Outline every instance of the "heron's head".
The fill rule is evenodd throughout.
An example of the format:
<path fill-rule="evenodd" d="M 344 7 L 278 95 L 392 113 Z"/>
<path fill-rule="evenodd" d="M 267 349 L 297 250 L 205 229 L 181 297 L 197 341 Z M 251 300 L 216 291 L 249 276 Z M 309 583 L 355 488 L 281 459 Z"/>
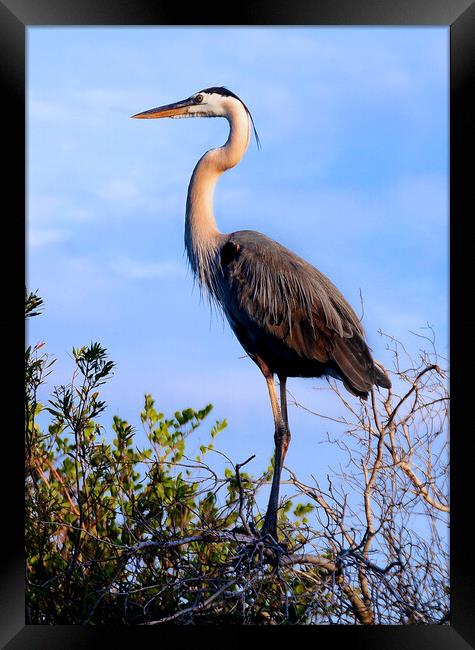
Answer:
<path fill-rule="evenodd" d="M 173 103 L 154 108 L 131 116 L 138 119 L 155 119 L 167 117 L 176 118 L 209 117 L 223 117 L 228 118 L 232 111 L 233 107 L 239 106 L 244 108 L 248 115 L 252 123 L 257 142 L 259 147 L 259 140 L 252 116 L 249 110 L 242 100 L 236 94 L 224 87 L 211 87 L 195 93 L 186 99 Z"/>

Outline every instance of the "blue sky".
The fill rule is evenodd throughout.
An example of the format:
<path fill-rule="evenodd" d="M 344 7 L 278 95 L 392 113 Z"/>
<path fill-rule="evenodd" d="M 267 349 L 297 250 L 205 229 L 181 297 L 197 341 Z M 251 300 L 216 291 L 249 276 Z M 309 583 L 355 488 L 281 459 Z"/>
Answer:
<path fill-rule="evenodd" d="M 448 351 L 448 28 L 56 28 L 28 28 L 28 216 L 27 259 L 28 289 L 38 291 L 45 301 L 45 314 L 31 321 L 28 332 L 30 342 L 43 341 L 58 360 L 52 382 L 66 383 L 72 370 L 71 348 L 97 340 L 107 347 L 118 368 L 104 393 L 109 405 L 104 423 L 117 414 L 138 426 L 144 392 L 151 392 L 164 412 L 214 403 L 214 418 L 228 418 L 229 426 L 216 445 L 238 462 L 256 453 L 250 472 L 262 470 L 272 454 L 273 424 L 264 381 L 255 365 L 244 355 L 226 323 L 211 314 L 193 284 L 182 246 L 187 185 L 197 159 L 208 149 L 225 143 L 228 128 L 226 120 L 130 120 L 131 114 L 186 97 L 206 86 L 225 85 L 242 97 L 252 112 L 263 148 L 259 152 L 254 140 L 241 164 L 221 177 L 215 194 L 215 212 L 221 232 L 250 228 L 265 233 L 295 251 L 328 275 L 360 314 L 360 290 L 364 300 L 364 325 L 373 354 L 385 365 L 391 362 L 379 329 L 400 339 L 415 352 L 421 341 L 409 333 L 431 323 L 442 355 Z M 322 444 L 329 424 L 293 407 L 289 417 L 294 436 L 286 462 L 304 479 L 311 473 L 326 473 L 335 449 Z M 298 401 L 313 410 L 336 415 L 339 407 L 320 380 L 290 379 L 289 388 Z M 206 436 L 196 433 L 197 446 Z"/>

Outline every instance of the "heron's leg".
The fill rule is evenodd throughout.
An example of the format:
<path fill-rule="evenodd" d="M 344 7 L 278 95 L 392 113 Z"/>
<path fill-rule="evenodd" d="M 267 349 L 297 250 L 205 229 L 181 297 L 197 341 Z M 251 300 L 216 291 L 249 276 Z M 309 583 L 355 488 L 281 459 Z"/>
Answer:
<path fill-rule="evenodd" d="M 281 412 L 284 427 L 283 431 L 282 452 L 282 466 L 290 443 L 291 436 L 290 429 L 288 422 L 287 404 L 286 385 L 287 377 L 279 376 L 280 390 Z"/>
<path fill-rule="evenodd" d="M 282 420 L 275 388 L 275 384 L 274 379 L 272 374 L 266 377 L 267 386 L 269 394 L 276 430 L 278 425 Z"/>
<path fill-rule="evenodd" d="M 277 542 L 277 516 L 279 504 L 279 494 L 281 475 L 285 458 L 290 442 L 291 436 L 288 423 L 286 392 L 286 377 L 280 376 L 280 398 L 281 406 L 279 410 L 275 393 L 275 387 L 273 379 L 271 384 L 268 383 L 269 393 L 271 396 L 271 402 L 275 401 L 273 408 L 275 423 L 275 450 L 273 479 L 268 507 L 262 531 L 265 534 L 270 534 Z"/>
<path fill-rule="evenodd" d="M 274 438 L 275 442 L 274 469 L 271 490 L 266 514 L 262 530 L 263 535 L 270 534 L 277 542 L 277 515 L 279 504 L 279 495 L 280 479 L 285 455 L 288 445 L 286 429 L 279 406 L 276 394 L 274 379 L 272 373 L 264 373 L 266 380 L 273 413 L 274 418 L 275 430 Z"/>

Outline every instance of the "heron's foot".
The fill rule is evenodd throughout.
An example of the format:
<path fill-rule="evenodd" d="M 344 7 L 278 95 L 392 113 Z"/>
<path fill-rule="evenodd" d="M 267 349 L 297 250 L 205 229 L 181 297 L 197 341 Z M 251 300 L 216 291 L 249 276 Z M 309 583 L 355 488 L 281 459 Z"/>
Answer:
<path fill-rule="evenodd" d="M 259 531 L 254 531 L 255 535 L 253 539 L 241 546 L 233 562 L 236 571 L 245 571 L 260 565 L 268 564 L 275 567 L 279 566 L 282 556 L 289 554 L 288 543 L 279 543 L 276 529 L 269 531 L 268 527 L 264 527 Z"/>
<path fill-rule="evenodd" d="M 284 542 L 279 542 L 279 539 L 276 526 L 272 526 L 268 527 L 265 523 L 260 532 L 260 538 L 264 545 L 267 550 L 275 553 L 277 557 L 283 554 L 288 554 L 288 544 Z"/>
<path fill-rule="evenodd" d="M 270 544 L 278 544 L 278 535 L 276 526 L 268 526 L 267 527 L 265 523 L 259 533 L 260 538 L 261 540 Z"/>

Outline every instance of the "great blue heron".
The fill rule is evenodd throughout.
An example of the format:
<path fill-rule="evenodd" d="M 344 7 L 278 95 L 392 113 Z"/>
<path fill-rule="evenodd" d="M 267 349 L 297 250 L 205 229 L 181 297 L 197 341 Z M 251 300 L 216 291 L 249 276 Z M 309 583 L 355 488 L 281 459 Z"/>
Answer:
<path fill-rule="evenodd" d="M 324 274 L 289 250 L 261 233 L 247 230 L 223 234 L 218 230 L 213 211 L 213 196 L 216 183 L 221 174 L 239 163 L 248 147 L 252 127 L 259 143 L 250 111 L 239 97 L 224 87 L 211 87 L 200 91 L 181 101 L 135 114 L 134 118 L 148 118 L 225 117 L 230 125 L 229 137 L 224 145 L 206 152 L 196 165 L 189 184 L 186 207 L 185 245 L 191 267 L 201 287 L 223 310 L 236 336 L 248 355 L 258 366 L 266 379 L 275 425 L 275 449 L 273 478 L 268 506 L 261 532 L 263 536 L 270 534 L 276 541 L 280 478 L 291 435 L 288 422 L 286 392 L 287 377 L 317 377 L 328 375 L 342 381 L 348 392 L 365 399 L 374 384 L 388 389 L 391 385 L 388 376 L 374 364 L 359 318 L 340 292 Z M 274 381 L 275 374 L 279 377 L 280 405 L 277 398 Z"/>

